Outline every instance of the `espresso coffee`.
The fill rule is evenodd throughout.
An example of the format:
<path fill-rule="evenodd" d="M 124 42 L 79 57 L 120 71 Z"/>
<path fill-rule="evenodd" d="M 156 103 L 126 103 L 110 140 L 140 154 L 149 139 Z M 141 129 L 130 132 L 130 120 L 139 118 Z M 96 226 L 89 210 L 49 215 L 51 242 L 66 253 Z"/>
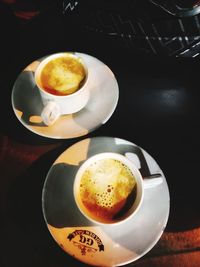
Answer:
<path fill-rule="evenodd" d="M 66 56 L 68 55 L 64 56 L 57 57 L 48 61 L 41 71 L 40 76 L 40 83 L 42 88 L 47 92 L 54 95 L 66 95 L 71 94 L 75 92 L 80 89 L 83 84 L 86 77 L 86 73 L 84 67 L 80 61 L 79 60 L 79 59 L 72 56 Z"/>
<path fill-rule="evenodd" d="M 131 171 L 125 164 L 118 160 L 110 158 L 105 158 L 93 162 L 86 168 L 81 177 L 80 182 L 79 195 L 80 193 L 80 200 L 84 208 L 84 212 L 90 217 L 94 219 L 103 223 L 112 223 L 117 221 L 124 216 L 133 204 L 136 196 L 137 187 L 135 178 Z"/>

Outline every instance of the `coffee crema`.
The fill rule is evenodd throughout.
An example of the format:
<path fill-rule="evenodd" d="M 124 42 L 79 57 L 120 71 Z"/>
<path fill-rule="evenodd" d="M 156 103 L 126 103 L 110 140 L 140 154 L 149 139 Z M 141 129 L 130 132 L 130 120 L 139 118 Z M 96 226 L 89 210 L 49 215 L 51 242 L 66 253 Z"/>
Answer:
<path fill-rule="evenodd" d="M 137 188 L 135 178 L 131 171 L 128 167 L 118 160 L 109 158 L 98 160 L 89 165 L 82 175 L 80 182 L 80 198 L 84 207 L 85 207 L 86 211 L 90 217 L 104 223 L 111 223 L 116 221 L 120 218 L 124 216 L 133 204 L 136 196 L 136 192 Z"/>
<path fill-rule="evenodd" d="M 56 95 L 66 95 L 71 94 L 75 92 L 80 89 L 86 78 L 86 73 L 84 67 L 81 62 L 77 59 L 73 57 L 69 56 L 63 56 L 51 60 L 44 66 L 42 70 L 40 75 L 40 79 L 41 87 L 46 91 L 49 93 Z"/>

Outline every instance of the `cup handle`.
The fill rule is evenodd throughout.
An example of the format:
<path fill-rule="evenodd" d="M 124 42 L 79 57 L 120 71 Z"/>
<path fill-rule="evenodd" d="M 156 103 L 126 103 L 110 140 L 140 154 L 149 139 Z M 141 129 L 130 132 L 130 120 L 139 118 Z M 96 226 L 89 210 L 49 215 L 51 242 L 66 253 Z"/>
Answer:
<path fill-rule="evenodd" d="M 51 101 L 47 103 L 47 104 L 42 111 L 41 116 L 42 119 L 45 125 L 49 126 L 55 123 L 55 122 L 59 117 L 61 115 L 60 108 L 55 102 Z"/>
<path fill-rule="evenodd" d="M 144 177 L 144 181 L 143 179 L 144 185 L 144 189 L 152 188 L 162 183 L 163 181 L 162 177 L 158 177 L 162 175 L 160 174 L 154 174 L 156 175 L 151 175 L 148 177 Z"/>

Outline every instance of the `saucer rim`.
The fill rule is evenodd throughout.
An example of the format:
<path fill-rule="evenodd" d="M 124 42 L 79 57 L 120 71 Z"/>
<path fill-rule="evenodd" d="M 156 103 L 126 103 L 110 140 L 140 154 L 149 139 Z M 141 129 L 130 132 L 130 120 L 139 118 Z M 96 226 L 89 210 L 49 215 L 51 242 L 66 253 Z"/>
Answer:
<path fill-rule="evenodd" d="M 168 196 L 166 200 L 167 207 L 167 211 L 165 214 L 165 219 L 163 219 L 162 228 L 161 230 L 157 232 L 156 237 L 157 238 L 152 239 L 151 244 L 141 253 L 136 256 L 132 259 L 127 261 L 122 261 L 114 266 L 121 266 L 132 263 L 141 258 L 149 252 L 157 243 L 160 239 L 167 225 L 168 219 L 169 219 L 170 207 L 170 194 L 168 184 L 166 178 L 159 165 L 158 166 L 161 171 L 162 175 L 162 176 L 165 182 L 165 186 L 167 193 Z M 155 159 L 145 150 L 139 146 L 134 143 L 129 141 L 122 138 L 106 136 L 99 136 L 95 137 L 89 137 L 79 141 L 71 145 L 67 148 L 61 153 L 60 154 L 52 164 L 46 176 L 43 189 L 42 190 L 42 210 L 44 219 L 48 230 L 52 236 L 55 241 L 56 243 L 56 241 L 53 235 L 49 229 L 48 225 L 50 225 L 47 221 L 45 214 L 44 207 L 44 191 L 45 185 L 48 179 L 49 174 L 51 171 L 51 169 L 59 158 L 60 157 L 69 149 L 73 146 L 77 145 L 87 139 L 89 140 L 91 139 L 93 140 L 103 138 L 112 139 L 116 139 L 120 140 L 125 141 L 126 144 L 129 144 L 138 147 L 150 157 L 150 159 L 154 159 L 152 160 L 157 163 Z M 105 227 L 104 225 L 103 229 L 100 224 L 92 224 L 92 226 L 98 226 L 100 227 L 102 231 L 106 228 L 108 229 L 110 226 Z M 77 258 L 76 260 L 79 261 L 84 264 L 89 264 L 89 266 L 92 265 L 88 263 L 83 261 L 82 260 Z M 66 251 L 64 249 L 64 252 L 73 257 L 73 256 Z M 82 162 L 83 164 L 87 159 L 88 161 L 88 157 Z M 120 228 L 122 226 L 118 225 L 120 226 L 115 226 Z M 131 232 L 133 230 L 130 230 L 130 234 Z M 95 263 L 94 266 L 96 266 Z M 79 167 L 81 166 L 80 164 Z"/>
<path fill-rule="evenodd" d="M 93 60 L 102 64 L 109 69 L 113 76 L 113 80 L 115 81 L 115 100 L 112 104 L 109 111 L 106 116 L 107 117 L 102 120 L 98 120 L 98 123 L 94 124 L 90 129 L 85 129 L 88 131 L 85 133 L 77 133 L 69 137 L 65 137 L 57 135 L 47 135 L 42 133 L 35 130 L 31 127 L 19 117 L 15 108 L 15 103 L 14 96 L 15 86 L 17 82 L 26 68 L 36 61 L 42 62 L 40 61 L 51 55 L 47 55 L 34 60 L 29 64 L 20 72 L 15 81 L 12 88 L 11 99 L 11 104 L 15 115 L 20 123 L 28 130 L 33 133 L 42 137 L 51 139 L 60 140 L 77 138 L 81 137 L 86 136 L 92 132 L 99 128 L 107 122 L 112 116 L 118 104 L 119 100 L 119 85 L 117 80 L 116 77 L 112 71 L 104 62 L 97 58 L 93 56 L 86 53 L 76 52 L 71 52 L 78 56 L 82 56 L 85 61 L 84 57 L 89 57 Z M 85 108 L 88 106 L 89 102 L 88 100 L 88 102 L 85 107 Z M 33 73 L 36 71 L 29 71 Z M 72 112 L 71 114 L 68 115 L 72 115 Z M 48 126 L 43 125 L 46 127 Z M 32 102 L 32 100 L 29 101 Z M 77 114 L 79 113 L 78 111 Z"/>

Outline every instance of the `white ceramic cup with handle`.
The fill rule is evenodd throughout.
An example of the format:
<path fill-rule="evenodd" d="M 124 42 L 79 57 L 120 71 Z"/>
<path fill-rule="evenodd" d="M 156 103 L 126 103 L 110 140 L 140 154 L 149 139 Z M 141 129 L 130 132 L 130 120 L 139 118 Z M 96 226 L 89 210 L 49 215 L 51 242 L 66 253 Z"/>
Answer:
<path fill-rule="evenodd" d="M 37 68 L 35 72 L 35 82 L 40 93 L 41 97 L 44 107 L 41 113 L 42 121 L 47 125 L 51 125 L 62 115 L 68 114 L 72 114 L 77 112 L 84 108 L 87 103 L 89 98 L 88 77 L 88 69 L 84 61 L 77 53 L 69 52 L 63 52 L 59 53 L 56 53 L 46 57 L 40 63 Z"/>
<path fill-rule="evenodd" d="M 90 221 L 100 224 L 105 224 L 110 225 L 122 223 L 135 215 L 140 208 L 143 201 L 145 190 L 159 185 L 162 181 L 161 177 L 157 178 L 143 179 L 143 178 L 140 172 L 133 162 L 121 154 L 110 152 L 103 153 L 97 154 L 91 157 L 83 163 L 77 172 L 74 182 L 74 196 L 76 204 L 83 215 Z"/>

